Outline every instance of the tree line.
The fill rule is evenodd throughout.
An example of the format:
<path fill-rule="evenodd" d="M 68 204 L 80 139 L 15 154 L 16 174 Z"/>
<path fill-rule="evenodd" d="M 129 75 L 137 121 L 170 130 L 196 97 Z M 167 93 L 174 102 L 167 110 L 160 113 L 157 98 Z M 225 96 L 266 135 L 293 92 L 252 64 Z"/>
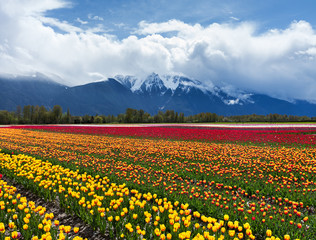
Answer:
<path fill-rule="evenodd" d="M 258 115 L 254 114 L 250 115 L 230 116 L 222 116 L 215 113 L 201 113 L 194 115 L 186 116 L 182 113 L 175 112 L 174 110 L 158 111 L 158 113 L 154 115 L 148 113 L 141 109 L 139 110 L 129 108 L 123 113 L 116 115 L 94 115 L 74 116 L 70 114 L 69 109 L 65 112 L 63 112 L 62 106 L 56 105 L 51 109 L 41 106 L 26 105 L 22 108 L 21 106 L 17 106 L 16 111 L 11 112 L 4 110 L 0 111 L 0 124 L 89 124 L 96 123 L 94 124 L 111 123 L 195 123 L 218 122 L 316 122 L 316 117 L 301 116 L 283 115 L 278 114 Z"/>
<path fill-rule="evenodd" d="M 23 107 L 19 106 L 18 105 L 15 112 L 11 112 L 4 110 L 0 111 L 0 124 L 51 124 L 68 123 L 72 122 L 69 110 L 65 113 L 63 113 L 62 107 L 56 104 L 52 109 L 48 110 L 43 106 L 39 106 L 27 105 Z"/>

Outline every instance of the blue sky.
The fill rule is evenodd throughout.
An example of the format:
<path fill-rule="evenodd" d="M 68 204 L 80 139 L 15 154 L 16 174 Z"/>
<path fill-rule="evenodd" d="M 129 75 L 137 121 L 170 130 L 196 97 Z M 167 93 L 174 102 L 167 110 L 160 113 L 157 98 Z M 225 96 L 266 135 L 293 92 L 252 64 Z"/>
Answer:
<path fill-rule="evenodd" d="M 133 29 L 137 28 L 138 23 L 142 21 L 153 22 L 164 22 L 174 18 L 189 24 L 199 24 L 206 26 L 215 22 L 220 23 L 229 23 L 245 21 L 257 22 L 260 32 L 275 28 L 286 28 L 293 20 L 304 20 L 315 26 L 316 22 L 316 14 L 315 16 L 316 5 L 315 1 L 311 0 L 298 1 L 284 0 L 268 0 L 264 1 L 248 0 L 229 0 L 225 1 L 217 0 L 174 0 L 170 1 L 164 0 L 136 0 L 132 1 L 114 0 L 82 0 L 78 1 L 69 1 L 70 7 L 49 11 L 47 15 L 53 17 L 67 21 L 79 27 L 83 25 L 90 27 L 101 24 L 104 26 L 104 30 L 117 36 L 121 39 L 132 33 Z M 80 20 L 87 24 L 82 24 Z"/>
<path fill-rule="evenodd" d="M 144 0 L 127 1 L 119 0 L 12 0 L 0 2 L 0 75 L 34 75 L 39 72 L 59 82 L 72 86 L 101 80 L 118 75 L 132 75 L 142 78 L 153 72 L 160 74 L 181 74 L 201 81 L 210 87 L 216 85 L 234 90 L 240 89 L 250 92 L 257 92 L 284 99 L 303 99 L 316 102 L 316 14 L 316 3 L 312 0 L 295 1 L 291 0 L 268 0 L 264 1 L 244 0 L 176 0 L 172 1 Z"/>

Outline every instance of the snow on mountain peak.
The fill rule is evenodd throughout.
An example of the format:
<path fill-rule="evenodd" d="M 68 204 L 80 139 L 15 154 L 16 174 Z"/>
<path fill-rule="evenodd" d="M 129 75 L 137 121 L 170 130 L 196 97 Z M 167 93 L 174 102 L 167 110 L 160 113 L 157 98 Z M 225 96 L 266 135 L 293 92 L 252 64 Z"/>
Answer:
<path fill-rule="evenodd" d="M 132 76 L 125 76 L 119 75 L 115 76 L 115 79 L 122 84 L 127 87 L 133 92 L 138 91 L 142 92 L 144 91 L 151 92 L 153 89 L 158 90 L 165 91 L 169 89 L 173 92 L 177 89 L 188 92 L 192 88 L 197 88 L 205 93 L 208 91 L 213 91 L 199 81 L 190 79 L 186 77 L 178 75 L 164 75 L 160 76 L 155 73 L 153 73 L 145 78 L 139 78 Z"/>
<path fill-rule="evenodd" d="M 164 84 L 166 87 L 167 88 L 172 90 L 172 91 L 176 90 L 179 85 L 180 76 L 163 75 L 161 78 L 164 83 Z"/>
<path fill-rule="evenodd" d="M 139 79 L 134 76 L 128 76 L 130 75 L 125 76 L 121 75 L 117 75 L 113 78 L 115 79 L 120 83 L 126 87 L 130 89 L 132 89 L 135 85 Z"/>
<path fill-rule="evenodd" d="M 167 87 L 165 85 L 164 83 L 161 78 L 160 78 L 158 74 L 154 73 L 153 73 L 147 77 L 143 83 L 141 87 L 146 89 L 143 90 L 150 91 L 153 89 L 153 88 L 161 90 Z"/>

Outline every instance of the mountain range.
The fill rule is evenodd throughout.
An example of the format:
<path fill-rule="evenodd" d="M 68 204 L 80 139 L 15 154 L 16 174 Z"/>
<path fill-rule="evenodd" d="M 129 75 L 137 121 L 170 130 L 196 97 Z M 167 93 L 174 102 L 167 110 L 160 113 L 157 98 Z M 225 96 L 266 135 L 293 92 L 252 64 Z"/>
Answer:
<path fill-rule="evenodd" d="M 56 105 L 60 105 L 65 112 L 69 108 L 71 115 L 83 115 L 87 114 L 92 115 L 116 115 L 125 112 L 126 108 L 142 109 L 151 114 L 155 114 L 160 110 L 172 110 L 189 115 L 205 112 L 209 112 L 224 116 L 254 114 L 263 115 L 273 113 L 302 116 L 316 116 L 316 105 L 302 100 L 295 100 L 287 101 L 262 94 L 245 92 L 241 91 L 230 93 L 221 88 L 212 86 L 208 86 L 197 80 L 190 79 L 184 76 L 170 75 L 159 76 L 158 74 L 153 73 L 143 79 L 132 76 L 124 76 L 120 75 L 100 81 L 78 86 L 70 87 L 57 83 L 42 75 L 38 74 L 31 77 L 0 77 L 0 110 L 15 111 L 17 106 L 32 105 L 42 105 L 49 109 Z"/>

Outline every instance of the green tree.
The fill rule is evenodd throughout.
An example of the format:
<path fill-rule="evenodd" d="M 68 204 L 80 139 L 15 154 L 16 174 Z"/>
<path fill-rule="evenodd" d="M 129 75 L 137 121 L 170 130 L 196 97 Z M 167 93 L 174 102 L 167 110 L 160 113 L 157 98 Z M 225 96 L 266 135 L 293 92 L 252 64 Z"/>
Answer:
<path fill-rule="evenodd" d="M 16 117 L 19 123 L 22 121 L 22 109 L 20 105 L 18 105 L 16 109 Z"/>
<path fill-rule="evenodd" d="M 66 119 L 68 124 L 71 123 L 71 116 L 69 108 L 68 107 L 66 116 L 67 118 Z"/>
<path fill-rule="evenodd" d="M 62 115 L 62 107 L 59 105 L 55 105 L 52 110 L 51 112 L 52 118 L 53 123 L 58 123 L 56 124 L 60 123 L 60 122 Z"/>
<path fill-rule="evenodd" d="M 137 122 L 139 123 L 143 123 L 144 121 L 144 115 L 145 113 L 143 109 L 139 109 L 141 110 L 138 110 L 137 115 Z"/>
<path fill-rule="evenodd" d="M 179 113 L 178 122 L 180 123 L 184 123 L 184 113 Z"/>
<path fill-rule="evenodd" d="M 23 122 L 26 123 L 30 123 L 31 121 L 31 106 L 29 105 L 27 105 L 23 107 Z"/>
<path fill-rule="evenodd" d="M 40 106 L 39 109 L 38 117 L 39 121 L 38 119 L 39 124 L 43 124 L 46 123 L 47 119 L 46 121 L 47 115 L 47 110 L 44 106 Z"/>
<path fill-rule="evenodd" d="M 128 123 L 132 123 L 136 121 L 138 111 L 134 109 L 130 108 L 127 108 L 125 114 L 125 122 Z"/>
<path fill-rule="evenodd" d="M 0 111 L 0 124 L 8 124 L 12 123 L 13 118 L 12 117 L 10 113 L 8 111 L 4 110 L 2 111 Z"/>
<path fill-rule="evenodd" d="M 103 118 L 100 116 L 96 116 L 94 119 L 94 123 L 99 124 L 103 123 Z"/>
<path fill-rule="evenodd" d="M 32 115 L 31 120 L 32 118 L 32 123 L 37 124 L 39 124 L 39 114 L 40 108 L 37 104 L 36 106 L 31 109 L 33 109 L 32 111 Z"/>

